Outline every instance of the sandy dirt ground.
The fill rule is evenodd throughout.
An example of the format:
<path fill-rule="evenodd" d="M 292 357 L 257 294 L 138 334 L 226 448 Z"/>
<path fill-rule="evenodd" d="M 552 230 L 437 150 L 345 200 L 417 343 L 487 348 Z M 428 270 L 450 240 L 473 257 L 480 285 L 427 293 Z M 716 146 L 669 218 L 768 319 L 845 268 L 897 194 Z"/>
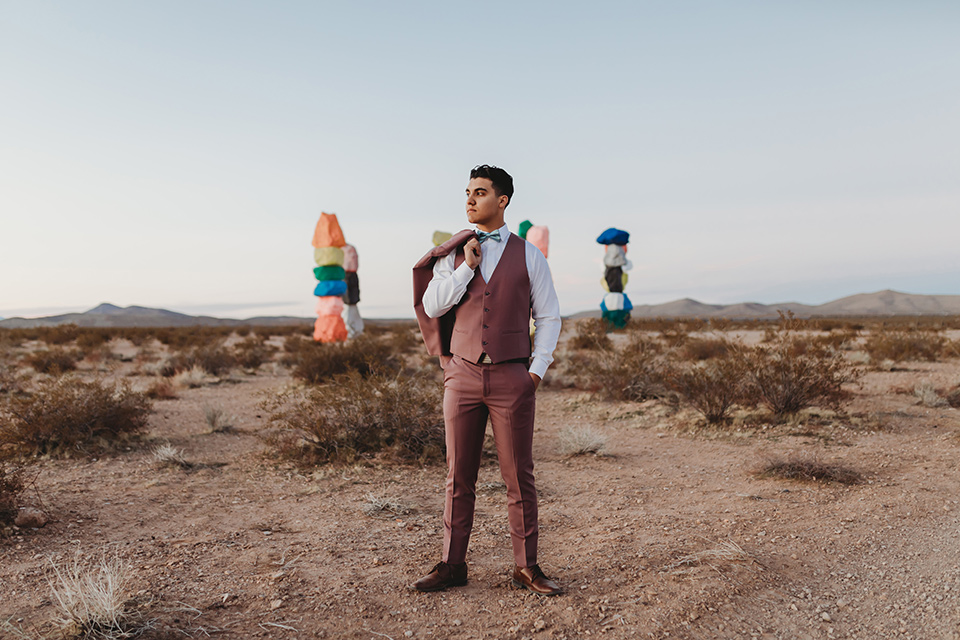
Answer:
<path fill-rule="evenodd" d="M 0 619 L 34 637 L 52 637 L 54 608 L 48 583 L 51 561 L 116 556 L 134 568 L 129 595 L 151 625 L 144 638 L 551 638 L 960 638 L 960 410 L 924 407 L 907 391 L 924 382 L 943 389 L 960 384 L 960 360 L 940 363 L 909 363 L 890 371 L 868 371 L 843 417 L 808 414 L 790 424 L 725 431 L 692 429 L 697 415 L 660 402 L 610 403 L 549 381 L 539 390 L 535 453 L 541 520 L 540 565 L 565 588 L 565 595 L 547 599 L 510 587 L 511 556 L 504 492 L 494 454 L 485 457 L 469 558 L 469 585 L 434 594 L 412 592 L 408 586 L 440 559 L 444 468 L 369 464 L 304 470 L 274 456 L 261 436 L 267 425 L 259 401 L 292 381 L 288 371 L 268 363 L 256 376 L 236 373 L 218 383 L 180 391 L 177 399 L 155 402 L 144 443 L 99 459 L 44 460 L 30 466 L 37 479 L 23 501 L 46 510 L 51 520 L 41 529 L 19 529 L 0 543 Z M 857 485 L 813 484 L 758 478 L 754 473 L 766 457 L 806 451 L 859 470 L 866 480 Z M 603 455 L 561 456 L 558 434 L 569 426 L 591 426 L 609 438 Z M 159 467 L 151 450 L 164 442 L 182 451 L 191 469 Z M 224 407 L 232 428 L 212 433 L 203 414 L 208 406 Z M 368 514 L 372 498 L 396 502 L 396 510 Z M 151 378 L 127 378 L 145 387 Z"/>

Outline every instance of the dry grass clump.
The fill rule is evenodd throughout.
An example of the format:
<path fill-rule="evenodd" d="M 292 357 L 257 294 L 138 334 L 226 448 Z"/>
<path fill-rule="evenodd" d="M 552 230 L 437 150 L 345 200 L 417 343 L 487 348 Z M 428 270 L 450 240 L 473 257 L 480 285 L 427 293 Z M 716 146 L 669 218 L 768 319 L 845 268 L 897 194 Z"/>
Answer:
<path fill-rule="evenodd" d="M 162 467 L 176 467 L 184 469 L 192 468 L 193 464 L 187 461 L 183 456 L 183 450 L 179 450 L 168 443 L 165 443 L 156 447 L 153 451 L 154 460 Z"/>
<path fill-rule="evenodd" d="M 794 480 L 805 482 L 831 482 L 850 485 L 862 482 L 862 476 L 859 471 L 840 463 L 823 462 L 817 454 L 804 454 L 792 453 L 785 457 L 779 457 L 773 456 L 764 461 L 756 475 L 761 478 L 770 478 Z"/>
<path fill-rule="evenodd" d="M 305 340 L 307 344 L 292 342 L 296 347 L 296 351 L 290 354 L 294 368 L 293 376 L 312 384 L 322 383 L 337 375 L 353 371 L 365 376 L 374 371 L 399 370 L 401 363 L 398 355 L 387 341 L 361 334 L 358 338 L 342 343 L 327 344 Z"/>
<path fill-rule="evenodd" d="M 217 433 L 227 431 L 231 429 L 233 420 L 225 411 L 221 406 L 204 405 L 204 411 L 205 419 L 210 429 L 210 433 Z"/>
<path fill-rule="evenodd" d="M 104 558 L 94 563 L 84 563 L 79 555 L 62 566 L 51 560 L 51 575 L 47 578 L 57 610 L 56 620 L 64 635 L 91 640 L 113 640 L 140 635 L 147 625 L 140 614 L 129 605 L 128 591 L 133 577 L 132 568 L 118 558 Z"/>
<path fill-rule="evenodd" d="M 23 358 L 23 362 L 41 373 L 55 375 L 77 369 L 76 364 L 83 356 L 82 352 L 75 350 L 68 350 L 61 348 L 52 348 L 50 349 L 40 350 L 27 355 Z"/>
<path fill-rule="evenodd" d="M 684 573 L 688 567 L 703 565 L 713 565 L 719 563 L 755 562 L 754 558 L 735 542 L 729 541 L 720 541 L 715 547 L 679 557 L 674 563 L 664 567 L 666 571 L 677 573 Z"/>
<path fill-rule="evenodd" d="M 925 330 L 899 330 L 891 331 L 881 330 L 871 334 L 865 341 L 863 348 L 869 354 L 872 361 L 878 363 L 888 359 L 895 362 L 912 361 L 936 361 L 941 358 L 948 343 L 947 339 L 935 331 Z"/>
<path fill-rule="evenodd" d="M 282 453 L 309 464 L 329 462 L 352 462 L 361 457 L 383 453 L 402 461 L 417 461 L 422 464 L 443 457 L 444 435 L 442 408 L 442 387 L 430 376 L 394 374 L 376 371 L 363 375 L 357 370 L 334 377 L 329 384 L 286 390 L 261 405 L 270 413 L 269 421 L 280 429 L 273 440 Z"/>
<path fill-rule="evenodd" d="M 41 381 L 31 393 L 9 397 L 0 407 L 0 452 L 12 455 L 67 455 L 74 451 L 88 451 L 103 450 L 138 433 L 145 427 L 151 404 L 144 394 L 132 391 L 126 383 L 110 386 L 98 381 L 85 382 L 70 375 L 50 381 Z"/>
<path fill-rule="evenodd" d="M 600 350 L 612 348 L 612 343 L 607 333 L 607 327 L 605 322 L 599 318 L 590 318 L 577 321 L 575 327 L 577 332 L 567 342 L 566 346 L 570 349 L 579 350 Z"/>
<path fill-rule="evenodd" d="M 669 393 L 665 383 L 667 364 L 662 343 L 633 331 L 623 347 L 580 352 L 571 355 L 564 362 L 564 369 L 576 382 L 577 386 L 612 400 L 623 401 L 640 401 L 650 398 L 663 398 Z"/>
<path fill-rule="evenodd" d="M 176 388 L 197 388 L 202 386 L 212 380 L 211 376 L 199 365 L 195 365 L 190 368 L 180 371 L 172 376 L 170 380 L 171 384 Z"/>
<path fill-rule="evenodd" d="M 580 426 L 566 426 L 558 433 L 558 444 L 561 455 L 570 457 L 592 453 L 599 454 L 603 452 L 608 442 L 608 436 L 588 425 Z"/>
<path fill-rule="evenodd" d="M 12 524 L 16 518 L 19 510 L 19 499 L 24 489 L 24 483 L 22 471 L 16 467 L 0 465 L 0 526 Z"/>
<path fill-rule="evenodd" d="M 930 383 L 923 383 L 914 387 L 913 394 L 921 405 L 926 407 L 935 408 L 949 406 L 948 400 L 939 394 L 935 388 Z"/>
<path fill-rule="evenodd" d="M 412 508 L 404 504 L 396 499 L 379 496 L 372 493 L 368 493 L 366 499 L 367 500 L 362 509 L 365 514 L 373 516 L 385 514 L 398 515 L 405 515 L 411 512 Z"/>

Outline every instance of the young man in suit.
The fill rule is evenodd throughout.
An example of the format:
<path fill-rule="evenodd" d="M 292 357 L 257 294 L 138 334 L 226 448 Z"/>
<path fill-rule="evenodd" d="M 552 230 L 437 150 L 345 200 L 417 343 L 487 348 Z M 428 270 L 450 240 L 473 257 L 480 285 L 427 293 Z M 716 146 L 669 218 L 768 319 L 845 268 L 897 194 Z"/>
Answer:
<path fill-rule="evenodd" d="M 491 421 L 502 476 L 507 488 L 508 514 L 515 565 L 512 577 L 514 585 L 548 597 L 562 592 L 556 582 L 546 577 L 537 564 L 538 527 L 537 498 L 533 472 L 532 447 L 536 391 L 553 357 L 561 326 L 558 301 L 546 259 L 536 247 L 509 231 L 503 217 L 513 195 L 513 180 L 505 170 L 482 164 L 471 171 L 466 193 L 466 213 L 475 230 L 465 230 L 424 256 L 414 269 L 415 305 L 428 350 L 440 356 L 444 369 L 444 413 L 448 468 L 444 514 L 444 539 L 442 561 L 412 586 L 419 591 L 436 591 L 467 583 L 466 553 L 473 522 L 477 480 L 487 419 Z M 531 349 L 529 328 L 531 314 L 535 324 L 535 338 Z"/>

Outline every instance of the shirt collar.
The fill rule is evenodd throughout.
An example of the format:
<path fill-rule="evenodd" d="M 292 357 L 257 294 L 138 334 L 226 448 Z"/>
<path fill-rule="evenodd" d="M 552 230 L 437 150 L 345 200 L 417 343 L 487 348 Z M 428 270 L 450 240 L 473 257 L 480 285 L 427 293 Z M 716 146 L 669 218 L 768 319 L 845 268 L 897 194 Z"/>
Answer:
<path fill-rule="evenodd" d="M 509 231 L 508 226 L 505 222 L 498 230 L 500 232 L 501 242 L 503 242 L 507 240 L 509 236 Z M 476 231 L 479 231 L 479 229 L 475 228 Z"/>

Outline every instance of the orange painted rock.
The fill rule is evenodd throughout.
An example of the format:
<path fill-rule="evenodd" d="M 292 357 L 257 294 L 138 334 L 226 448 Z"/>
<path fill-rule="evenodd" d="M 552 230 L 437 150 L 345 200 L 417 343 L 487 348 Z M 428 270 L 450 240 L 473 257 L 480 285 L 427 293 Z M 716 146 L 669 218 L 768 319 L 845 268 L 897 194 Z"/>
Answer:
<path fill-rule="evenodd" d="M 312 244 L 315 248 L 326 247 L 343 247 L 346 243 L 341 229 L 335 214 L 322 213 L 316 226 Z"/>
<path fill-rule="evenodd" d="M 347 330 L 341 315 L 326 315 L 319 316 L 315 322 L 313 337 L 315 341 L 324 342 L 339 342 L 346 341 L 347 337 Z"/>

